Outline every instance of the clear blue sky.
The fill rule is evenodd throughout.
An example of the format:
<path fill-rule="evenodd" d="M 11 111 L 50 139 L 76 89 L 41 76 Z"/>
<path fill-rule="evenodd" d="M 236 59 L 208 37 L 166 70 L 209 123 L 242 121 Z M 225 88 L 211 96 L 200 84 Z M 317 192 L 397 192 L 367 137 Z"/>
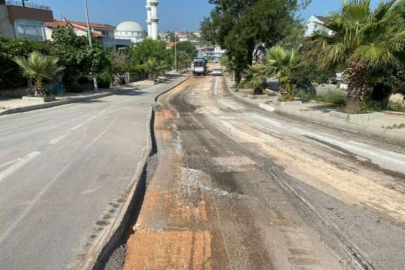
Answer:
<path fill-rule="evenodd" d="M 189 31 L 193 31 L 199 29 L 200 22 L 204 16 L 208 16 L 212 7 L 208 4 L 208 0 L 160 0 L 159 9 L 158 11 L 161 18 L 160 25 L 160 31 L 177 30 L 181 30 L 184 28 Z M 133 20 L 139 23 L 146 29 L 146 12 L 145 8 L 146 0 L 88 0 L 91 22 L 104 23 L 115 25 L 126 20 Z M 61 14 L 69 20 L 77 20 L 84 21 L 85 19 L 83 0 L 32 0 L 30 1 L 38 4 L 43 3 L 52 7 L 56 19 L 60 20 Z M 307 9 L 300 12 L 302 19 L 308 19 L 312 14 L 319 15 L 325 15 L 329 11 L 336 10 L 340 7 L 342 0 L 312 0 L 311 4 Z M 378 0 L 372 0 L 373 4 L 378 3 Z"/>

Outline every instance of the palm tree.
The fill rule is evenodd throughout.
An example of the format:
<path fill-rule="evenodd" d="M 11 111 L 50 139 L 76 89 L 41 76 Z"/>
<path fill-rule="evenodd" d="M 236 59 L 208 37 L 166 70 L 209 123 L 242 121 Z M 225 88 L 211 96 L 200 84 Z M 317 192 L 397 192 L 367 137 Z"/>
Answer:
<path fill-rule="evenodd" d="M 345 69 L 344 73 L 348 81 L 347 100 L 347 106 L 346 108 L 349 113 L 357 113 L 363 100 L 367 87 L 367 71 L 372 69 L 381 68 L 399 60 L 399 54 L 404 53 L 405 35 L 405 28 L 403 24 L 395 24 L 401 14 L 397 4 L 402 0 L 391 0 L 387 2 L 381 2 L 375 10 L 371 9 L 370 0 L 344 0 L 342 9 L 340 13 L 332 14 L 328 21 L 322 25 L 327 31 L 320 31 L 313 34 L 309 39 L 309 49 L 306 53 L 306 58 L 317 60 L 321 67 L 332 66 L 343 66 Z"/>
<path fill-rule="evenodd" d="M 191 57 L 184 51 L 179 51 L 178 54 L 178 66 L 180 70 L 182 70 L 190 66 L 191 64 Z"/>
<path fill-rule="evenodd" d="M 291 101 L 294 100 L 295 92 L 295 85 L 292 78 L 294 71 L 298 68 L 300 60 L 298 53 L 296 49 L 292 49 L 291 51 L 286 50 L 282 47 L 276 46 L 269 51 L 266 57 L 267 64 L 265 66 L 264 72 L 268 77 L 273 76 L 277 76 L 280 86 L 280 92 L 283 100 Z"/>
<path fill-rule="evenodd" d="M 267 54 L 265 64 L 254 67 L 249 67 L 245 76 L 245 81 L 250 81 L 251 85 L 255 90 L 255 94 L 263 91 L 262 90 L 261 85 L 263 80 L 270 77 L 275 76 L 277 77 L 280 85 L 280 93 L 283 101 L 290 101 L 294 100 L 295 92 L 295 85 L 292 78 L 293 76 L 293 72 L 298 68 L 300 60 L 297 51 L 294 49 L 290 51 L 286 50 L 280 46 L 276 46 L 271 49 Z"/>
<path fill-rule="evenodd" d="M 165 75 L 165 71 L 169 69 L 170 69 L 170 65 L 165 61 L 160 61 L 158 66 L 157 69 L 158 67 L 158 72 L 162 75 L 164 76 Z"/>
<path fill-rule="evenodd" d="M 35 84 L 33 88 L 34 94 L 36 97 L 41 96 L 45 96 L 49 95 L 49 91 L 43 84 L 44 80 L 54 80 L 60 72 L 64 70 L 64 67 L 58 66 L 58 58 L 43 55 L 38 52 L 34 52 L 29 55 L 29 58 L 17 57 L 14 60 L 21 68 L 23 75 L 28 78 L 33 79 Z"/>
<path fill-rule="evenodd" d="M 249 66 L 247 70 L 245 72 L 243 76 L 243 81 L 241 82 L 241 86 L 246 87 L 253 88 L 253 94 L 256 95 L 262 95 L 264 86 L 263 87 L 263 82 L 266 78 L 262 71 L 263 67 L 258 66 L 258 67 Z"/>
<path fill-rule="evenodd" d="M 149 79 L 154 81 L 155 79 L 156 73 L 159 69 L 159 64 L 155 57 L 150 57 L 143 65 L 143 67 L 148 74 L 149 75 Z"/>

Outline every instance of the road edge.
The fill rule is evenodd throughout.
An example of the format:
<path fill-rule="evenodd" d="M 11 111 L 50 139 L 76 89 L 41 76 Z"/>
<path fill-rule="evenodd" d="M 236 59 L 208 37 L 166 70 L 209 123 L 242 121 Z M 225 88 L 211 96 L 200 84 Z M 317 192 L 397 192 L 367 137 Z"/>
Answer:
<path fill-rule="evenodd" d="M 379 131 L 369 127 L 361 126 L 350 125 L 346 123 L 342 122 L 332 122 L 325 118 L 322 118 L 310 116 L 302 116 L 302 114 L 291 112 L 279 111 L 275 108 L 267 108 L 271 106 L 266 105 L 268 104 L 260 103 L 268 106 L 268 107 L 252 102 L 241 97 L 232 91 L 228 83 L 228 78 L 225 77 L 224 79 L 226 86 L 227 91 L 234 97 L 241 102 L 268 112 L 275 113 L 275 114 L 289 118 L 293 117 L 296 120 L 313 123 L 321 126 L 338 130 L 352 134 L 362 136 L 366 138 L 371 138 L 376 139 L 380 141 L 397 144 L 405 147 L 405 138 L 399 134 L 393 134 L 382 131 Z"/>
<path fill-rule="evenodd" d="M 136 208 L 140 200 L 139 195 L 142 194 L 142 189 L 146 188 L 141 180 L 146 174 L 147 164 L 148 158 L 153 155 L 153 130 L 155 114 L 154 107 L 151 107 L 146 123 L 147 123 L 147 145 L 142 152 L 140 161 L 138 163 L 136 172 L 132 182 L 128 187 L 131 187 L 126 200 L 115 219 L 112 226 L 103 233 L 87 254 L 85 258 L 75 269 L 86 270 L 98 269 L 101 265 L 106 256 L 112 252 L 117 246 L 127 231 L 128 227 L 128 222 L 133 219 L 130 214 L 132 209 Z M 154 99 L 155 103 L 159 97 L 172 90 L 187 81 L 190 77 L 186 77 L 178 83 L 166 90 L 156 95 Z"/>

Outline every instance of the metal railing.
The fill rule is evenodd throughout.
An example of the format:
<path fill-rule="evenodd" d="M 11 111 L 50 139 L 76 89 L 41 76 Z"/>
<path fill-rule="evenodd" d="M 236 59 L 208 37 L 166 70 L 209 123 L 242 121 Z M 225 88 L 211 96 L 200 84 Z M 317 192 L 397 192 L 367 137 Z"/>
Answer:
<path fill-rule="evenodd" d="M 25 2 L 25 7 L 30 8 L 38 9 L 47 10 L 51 11 L 51 7 L 43 5 L 36 4 L 28 2 Z M 13 0 L 6 0 L 6 5 L 11 6 L 18 6 L 23 7 L 23 2 L 20 0 L 21 1 Z"/>

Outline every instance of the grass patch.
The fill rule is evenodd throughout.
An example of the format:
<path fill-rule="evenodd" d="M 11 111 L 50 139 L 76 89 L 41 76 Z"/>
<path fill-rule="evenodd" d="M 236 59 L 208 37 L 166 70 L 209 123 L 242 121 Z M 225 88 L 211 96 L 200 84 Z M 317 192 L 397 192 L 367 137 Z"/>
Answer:
<path fill-rule="evenodd" d="M 300 98 L 307 101 L 312 100 L 316 101 L 317 102 L 321 102 L 333 104 L 338 105 L 345 105 L 346 101 L 346 97 L 344 93 L 344 92 L 337 90 L 329 90 L 324 92 L 319 95 L 314 94 L 316 93 L 307 92 L 300 90 L 296 95 L 296 97 Z"/>
<path fill-rule="evenodd" d="M 390 102 L 388 106 L 389 107 L 386 107 L 382 106 L 380 102 L 376 101 L 373 101 L 367 100 L 362 104 L 361 109 L 361 113 L 368 113 L 384 111 L 400 112 L 405 113 L 405 107 L 400 104 Z"/>
<path fill-rule="evenodd" d="M 400 112 L 405 113 L 405 107 L 400 104 L 391 102 L 386 110 L 389 111 Z"/>
<path fill-rule="evenodd" d="M 401 129 L 405 128 L 405 124 L 403 123 L 402 123 L 398 125 L 396 124 L 394 124 L 393 126 L 389 126 L 385 127 L 383 124 L 382 128 L 391 129 Z"/>

